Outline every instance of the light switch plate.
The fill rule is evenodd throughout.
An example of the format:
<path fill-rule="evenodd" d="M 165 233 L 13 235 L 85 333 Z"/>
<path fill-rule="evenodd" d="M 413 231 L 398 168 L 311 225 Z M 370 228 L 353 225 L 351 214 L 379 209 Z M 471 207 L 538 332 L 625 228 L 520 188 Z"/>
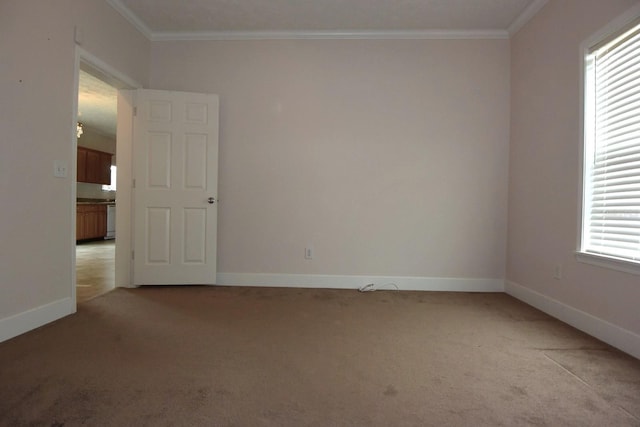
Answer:
<path fill-rule="evenodd" d="M 63 161 L 59 160 L 55 160 L 54 163 L 54 177 L 62 178 L 66 178 L 68 174 L 68 170 L 67 163 Z"/>

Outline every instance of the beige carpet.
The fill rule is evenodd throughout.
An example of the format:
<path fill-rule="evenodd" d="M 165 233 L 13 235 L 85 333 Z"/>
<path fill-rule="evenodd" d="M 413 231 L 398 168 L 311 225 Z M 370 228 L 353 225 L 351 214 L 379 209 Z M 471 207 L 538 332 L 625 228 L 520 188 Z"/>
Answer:
<path fill-rule="evenodd" d="M 5 426 L 418 426 L 640 426 L 640 362 L 503 294 L 428 293 L 387 291 L 362 294 L 357 291 L 210 287 L 171 288 L 119 289 L 80 305 L 77 314 L 0 344 L 0 425 Z"/>

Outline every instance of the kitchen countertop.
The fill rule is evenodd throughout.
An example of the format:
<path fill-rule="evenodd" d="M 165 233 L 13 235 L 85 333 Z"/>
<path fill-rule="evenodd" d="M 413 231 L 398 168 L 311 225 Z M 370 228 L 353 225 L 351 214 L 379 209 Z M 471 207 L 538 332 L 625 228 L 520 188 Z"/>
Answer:
<path fill-rule="evenodd" d="M 115 205 L 116 201 L 112 199 L 95 199 L 83 198 L 79 198 L 76 200 L 76 204 L 82 204 L 86 205 L 91 204 L 96 204 Z"/>

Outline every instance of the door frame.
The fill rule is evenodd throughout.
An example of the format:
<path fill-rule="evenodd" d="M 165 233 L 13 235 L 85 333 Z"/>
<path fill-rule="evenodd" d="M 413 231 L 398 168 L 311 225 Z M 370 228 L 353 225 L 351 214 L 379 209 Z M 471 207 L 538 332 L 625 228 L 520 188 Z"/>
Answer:
<path fill-rule="evenodd" d="M 133 100 L 123 92 L 123 96 L 118 96 L 117 119 L 116 154 L 118 158 L 117 190 L 116 217 L 116 244 L 115 267 L 115 287 L 132 287 L 131 249 L 132 245 L 131 220 L 132 216 L 132 148 Z M 73 123 L 75 124 L 78 113 L 79 75 L 81 64 L 97 74 L 105 81 L 119 90 L 143 88 L 141 84 L 135 80 L 76 44 L 75 51 L 74 76 L 74 86 L 72 104 Z M 72 127 L 71 159 L 69 171 L 72 204 L 71 215 L 72 224 L 71 243 L 72 258 L 71 269 L 71 297 L 77 307 L 76 290 L 76 216 L 77 147 L 76 126 Z"/>

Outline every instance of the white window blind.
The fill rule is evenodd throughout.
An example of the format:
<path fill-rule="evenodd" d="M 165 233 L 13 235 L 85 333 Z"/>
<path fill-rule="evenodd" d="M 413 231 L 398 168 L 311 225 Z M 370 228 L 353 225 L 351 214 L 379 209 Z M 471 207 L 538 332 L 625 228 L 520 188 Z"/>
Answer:
<path fill-rule="evenodd" d="M 582 251 L 640 263 L 640 25 L 636 24 L 632 27 L 595 47 L 587 57 L 585 103 L 585 195 L 584 199 Z"/>

